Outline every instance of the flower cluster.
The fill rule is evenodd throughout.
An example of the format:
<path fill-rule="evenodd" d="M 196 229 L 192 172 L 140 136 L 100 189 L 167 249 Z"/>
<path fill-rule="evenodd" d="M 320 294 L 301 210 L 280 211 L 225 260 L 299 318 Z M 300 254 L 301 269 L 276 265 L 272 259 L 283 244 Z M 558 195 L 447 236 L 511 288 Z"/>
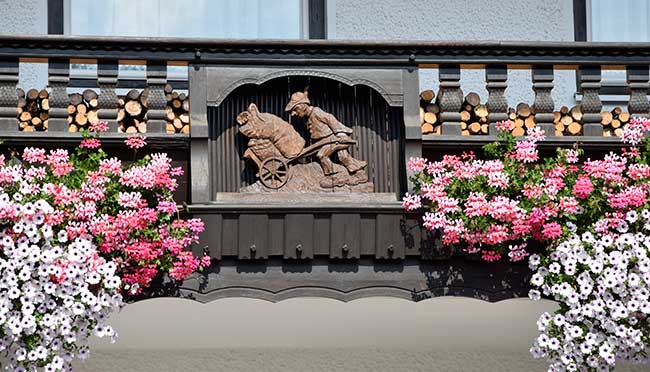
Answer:
<path fill-rule="evenodd" d="M 43 370 L 47 371 L 70 370 L 70 362 L 75 357 L 83 358 L 88 355 L 87 339 L 90 335 L 114 337 L 116 332 L 104 323 L 111 312 L 122 305 L 122 295 L 136 295 L 146 291 L 154 279 L 165 275 L 179 281 L 210 264 L 210 256 L 196 257 L 186 248 L 198 241 L 198 236 L 204 229 L 202 220 L 181 218 L 172 195 L 177 186 L 176 177 L 182 174 L 182 169 L 174 167 L 167 154 L 152 154 L 125 166 L 118 158 L 110 157 L 103 151 L 98 136 L 92 137 L 86 132 L 81 144 L 73 155 L 62 149 L 25 148 L 18 160 L 6 161 L 0 154 L 0 349 L 9 352 L 9 368 L 18 371 Z M 145 145 L 144 137 L 126 139 L 126 144 L 135 150 Z M 92 129 L 99 132 L 107 129 L 105 122 L 92 124 Z"/>
<path fill-rule="evenodd" d="M 524 140 L 516 140 L 509 132 L 499 132 L 499 141 L 483 147 L 487 159 L 479 159 L 473 154 L 445 155 L 441 161 L 430 162 L 422 158 L 412 159 L 407 168 L 413 173 L 412 180 L 416 187 L 415 193 L 406 195 L 403 201 L 404 208 L 411 211 L 423 208 L 431 210 L 423 214 L 423 225 L 430 229 L 441 229 L 443 244 L 458 244 L 464 247 L 466 252 L 477 253 L 490 262 L 506 256 L 515 262 L 527 254 L 526 243 L 533 240 L 549 245 L 572 234 L 573 226 L 591 226 L 603 215 L 609 217 L 596 226 L 597 230 L 621 223 L 623 214 L 630 209 L 644 205 L 650 197 L 650 148 L 642 153 L 636 146 L 618 153 L 612 152 L 599 159 L 586 159 L 579 165 L 581 150 L 558 149 L 555 157 L 538 164 L 537 142 L 545 140 L 543 131 L 532 128 Z M 623 142 L 632 145 L 639 144 L 644 132 L 650 131 L 650 119 L 634 118 L 622 137 Z M 498 128 L 510 128 L 509 123 L 499 123 Z M 517 247 L 517 252 L 512 252 L 511 247 Z"/>
<path fill-rule="evenodd" d="M 182 169 L 173 167 L 171 160 L 166 154 L 152 154 L 125 167 L 120 160 L 92 147 L 79 147 L 77 154 L 71 156 L 64 150 L 47 151 L 39 148 L 25 148 L 21 160 L 28 166 L 0 167 L 0 172 L 16 172 L 18 179 L 10 179 L 11 183 L 22 182 L 29 187 L 42 187 L 41 193 L 34 196 L 51 200 L 57 211 L 57 217 L 64 225 L 70 239 L 92 235 L 100 253 L 107 258 L 120 263 L 118 270 L 128 294 L 139 294 L 159 273 L 167 272 L 172 279 L 181 280 L 201 267 L 201 259 L 194 256 L 185 249 L 198 240 L 198 234 L 204 229 L 201 220 L 180 220 L 173 198 L 173 191 L 178 187 L 175 177 L 182 174 Z M 137 149 L 145 144 L 143 137 L 130 137 L 124 142 L 130 147 Z M 97 140 L 87 136 L 83 141 Z M 0 187 L 6 186 L 0 178 Z M 39 177 L 29 177 L 36 172 Z"/>
<path fill-rule="evenodd" d="M 108 336 L 114 338 L 118 335 L 106 322 L 110 313 L 122 305 L 120 290 L 121 283 L 116 264 L 101 257 L 91 239 L 84 237 L 71 238 L 56 216 L 58 210 L 42 198 L 33 198 L 42 190 L 24 183 L 10 193 L 0 191 L 0 202 L 2 213 L 0 220 L 0 298 L 0 351 L 5 351 L 9 355 L 7 368 L 16 371 L 29 371 L 41 368 L 45 371 L 70 370 L 73 357 L 85 358 L 88 354 L 88 337 L 94 334 L 99 337 Z"/>
<path fill-rule="evenodd" d="M 423 214 L 423 225 L 429 229 L 440 229 L 444 244 L 463 244 L 467 252 L 478 254 L 484 261 L 493 262 L 506 256 L 513 262 L 529 256 L 529 266 L 537 272 L 532 276 L 530 298 L 537 300 L 546 295 L 561 303 L 555 314 L 544 313 L 537 323 L 540 333 L 531 351 L 536 358 L 549 358 L 549 372 L 570 371 L 611 371 L 619 360 L 649 364 L 650 332 L 650 161 L 650 141 L 642 136 L 650 130 L 650 119 L 634 118 L 620 139 L 633 147 L 610 153 L 599 159 L 587 159 L 580 164 L 580 149 L 557 149 L 557 157 L 538 163 L 537 142 L 543 140 L 543 133 L 535 131 L 524 140 L 517 141 L 512 135 L 502 131 L 498 141 L 483 147 L 488 160 L 478 160 L 474 155 L 456 156 L 446 155 L 442 161 L 431 162 L 418 158 L 408 162 L 416 192 L 406 195 L 403 204 L 407 210 L 430 209 Z M 531 255 L 526 243 L 531 240 L 544 242 L 547 250 Z M 512 128 L 508 122 L 496 125 L 501 130 Z"/>
<path fill-rule="evenodd" d="M 561 303 L 560 309 L 554 314 L 544 313 L 537 322 L 540 333 L 531 351 L 536 358 L 548 358 L 551 362 L 549 371 L 610 371 L 618 361 L 630 361 L 638 363 L 650 363 L 650 359 L 647 355 L 650 335 L 650 210 L 642 209 L 639 214 L 634 209 L 625 214 L 626 227 L 595 234 L 588 232 L 572 236 L 558 245 L 550 254 L 543 257 L 532 255 L 529 264 L 536 272 L 530 281 L 536 289 L 530 290 L 530 297 L 537 301 L 543 293 Z"/>
<path fill-rule="evenodd" d="M 546 139 L 542 129 L 532 128 L 525 140 L 515 142 L 513 136 L 501 131 L 501 142 L 486 147 L 486 152 L 492 152 L 492 159 L 478 159 L 474 153 L 444 156 L 442 160 L 430 162 L 422 158 L 413 158 L 408 164 L 408 170 L 413 173 L 412 179 L 416 187 L 416 193 L 404 196 L 403 207 L 410 211 L 425 207 L 431 210 L 423 214 L 423 225 L 430 230 L 440 229 L 443 244 L 461 244 L 467 253 L 477 253 L 485 260 L 491 262 L 507 257 L 513 261 L 520 261 L 528 255 L 525 242 L 531 238 L 542 241 L 550 241 L 563 235 L 564 231 L 558 222 L 573 218 L 581 212 L 576 198 L 565 188 L 567 179 L 574 167 L 569 163 L 577 161 L 578 152 L 574 150 L 559 151 L 557 164 L 534 167 L 527 165 L 538 160 L 537 143 Z M 501 122 L 496 127 L 503 129 L 511 128 L 511 123 Z"/>

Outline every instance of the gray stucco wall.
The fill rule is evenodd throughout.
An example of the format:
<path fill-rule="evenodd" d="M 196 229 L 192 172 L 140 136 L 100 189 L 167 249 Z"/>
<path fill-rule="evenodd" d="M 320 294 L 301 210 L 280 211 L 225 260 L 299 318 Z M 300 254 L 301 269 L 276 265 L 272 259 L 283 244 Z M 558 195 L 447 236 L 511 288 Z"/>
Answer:
<path fill-rule="evenodd" d="M 0 33 L 13 34 L 47 34 L 47 0 L 0 0 Z M 31 88 L 44 89 L 47 83 L 47 67 L 46 63 L 21 63 L 20 70 L 20 79 L 19 86 L 27 89 Z"/>
<path fill-rule="evenodd" d="M 345 39 L 450 40 L 519 40 L 542 41 L 574 41 L 574 36 L 572 0 L 500 0 L 496 1 L 474 0 L 387 0 L 376 1 L 356 0 L 328 0 L 328 6 L 335 7 L 328 12 L 336 14 L 335 22 L 330 22 L 328 38 Z M 533 103 L 533 95 L 530 70 L 510 70 L 507 93 L 509 105 L 514 107 L 519 102 Z M 573 71 L 556 71 L 553 95 L 556 106 L 574 104 L 575 78 Z M 484 69 L 462 71 L 461 87 L 465 94 L 471 91 L 479 93 L 484 103 L 487 99 Z M 420 81 L 421 89 L 438 89 L 438 75 L 436 69 L 422 69 Z"/>

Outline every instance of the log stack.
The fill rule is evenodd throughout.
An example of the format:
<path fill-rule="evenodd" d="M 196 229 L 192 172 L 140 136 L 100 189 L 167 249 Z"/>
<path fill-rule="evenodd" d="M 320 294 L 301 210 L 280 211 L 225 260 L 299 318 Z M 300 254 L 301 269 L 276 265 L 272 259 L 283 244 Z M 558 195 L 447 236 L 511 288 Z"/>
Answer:
<path fill-rule="evenodd" d="M 70 96 L 70 103 L 67 108 L 68 114 L 69 132 L 75 132 L 88 127 L 90 123 L 94 123 L 98 121 L 98 112 L 99 108 L 98 99 L 98 95 L 94 90 L 88 89 L 81 94 L 75 93 Z"/>
<path fill-rule="evenodd" d="M 122 133 L 146 133 L 146 123 L 147 101 L 148 91 L 146 88 L 141 92 L 135 89 L 128 92 L 124 97 L 118 99 L 118 112 L 117 117 L 118 127 L 118 131 Z"/>
<path fill-rule="evenodd" d="M 461 112 L 461 135 L 487 135 L 489 131 L 488 114 L 487 106 L 480 103 L 480 97 L 476 92 L 471 92 L 466 95 Z"/>
<path fill-rule="evenodd" d="M 435 95 L 433 90 L 426 90 L 420 93 L 420 114 L 422 133 L 424 135 L 430 134 L 439 135 L 441 134 L 441 123 L 439 119 L 440 108 L 438 104 L 434 102 Z"/>
<path fill-rule="evenodd" d="M 17 92 L 18 97 L 17 112 L 19 123 L 19 130 L 28 132 L 39 131 L 47 131 L 49 120 L 49 93 L 44 89 L 39 91 L 35 89 L 31 89 L 25 93 L 25 91 L 19 88 Z"/>
<path fill-rule="evenodd" d="M 179 133 L 190 134 L 189 97 L 184 93 L 179 94 L 178 92 L 174 91 L 171 85 L 167 84 L 164 89 L 167 103 L 166 112 L 166 130 L 168 134 Z"/>
<path fill-rule="evenodd" d="M 508 108 L 508 119 L 514 124 L 512 134 L 516 136 L 524 136 L 528 134 L 528 130 L 534 128 L 536 125 L 534 108 L 526 103 L 520 103 L 514 108 Z"/>
<path fill-rule="evenodd" d="M 621 136 L 625 127 L 628 125 L 630 118 L 630 113 L 622 111 L 621 107 L 616 107 L 610 112 L 602 112 L 601 115 L 602 116 L 601 123 L 603 126 L 603 136 Z"/>
<path fill-rule="evenodd" d="M 576 105 L 570 109 L 566 106 L 562 106 L 559 111 L 554 112 L 555 136 L 575 136 L 582 135 L 583 129 L 583 113 L 580 105 Z"/>

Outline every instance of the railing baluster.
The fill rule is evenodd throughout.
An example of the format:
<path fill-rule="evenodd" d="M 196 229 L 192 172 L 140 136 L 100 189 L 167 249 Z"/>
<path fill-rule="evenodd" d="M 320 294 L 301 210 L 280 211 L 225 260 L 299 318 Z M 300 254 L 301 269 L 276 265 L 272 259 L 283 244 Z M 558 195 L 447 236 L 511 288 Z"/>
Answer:
<path fill-rule="evenodd" d="M 461 74 L 460 71 L 460 65 L 441 65 L 439 69 L 440 90 L 438 96 L 441 113 L 441 135 L 461 135 L 461 129 L 460 124 L 461 120 L 460 110 L 463 102 L 463 94 L 460 85 Z"/>
<path fill-rule="evenodd" d="M 603 132 L 601 121 L 602 121 L 601 111 L 602 107 L 602 103 L 599 96 L 599 92 L 601 85 L 601 66 L 580 66 L 579 72 L 580 78 L 580 85 L 583 95 L 581 106 L 583 113 L 583 136 L 602 136 Z"/>
<path fill-rule="evenodd" d="M 544 130 L 547 137 L 555 136 L 554 114 L 553 113 L 555 107 L 552 95 L 552 90 L 554 86 L 554 71 L 553 66 L 533 66 L 532 71 L 532 75 L 533 89 L 535 93 L 535 99 L 533 105 L 535 116 L 536 126 Z"/>
<path fill-rule="evenodd" d="M 486 74 L 486 88 L 489 94 L 487 104 L 489 115 L 488 117 L 490 126 L 489 134 L 496 134 L 495 125 L 496 122 L 508 119 L 508 106 L 507 99 L 505 95 L 505 91 L 507 87 L 507 75 L 508 77 L 507 65 L 488 65 L 485 70 Z"/>
<path fill-rule="evenodd" d="M 98 77 L 97 81 L 100 92 L 98 99 L 99 109 L 98 114 L 98 118 L 107 121 L 109 127 L 109 132 L 117 132 L 118 130 L 117 116 L 118 102 L 118 98 L 116 92 L 116 88 L 118 80 L 118 60 L 98 60 L 97 73 Z"/>
<path fill-rule="evenodd" d="M 649 65 L 643 66 L 627 66 L 627 82 L 629 93 L 628 111 L 631 115 L 648 117 L 650 113 L 650 102 L 647 97 L 648 91 L 650 87 L 649 81 L 650 79 L 650 74 Z"/>
<path fill-rule="evenodd" d="M 166 133 L 165 111 L 166 103 L 164 88 L 167 82 L 167 65 L 166 61 L 147 61 L 147 86 L 149 90 L 149 94 L 147 98 L 148 111 L 147 112 L 147 133 Z"/>
<path fill-rule="evenodd" d="M 411 157 L 422 157 L 422 133 L 420 121 L 419 106 L 420 97 L 419 94 L 419 69 L 415 68 L 403 72 L 402 82 L 404 87 L 404 99 L 403 114 L 405 130 L 405 161 L 407 164 Z M 407 186 L 408 190 L 399 190 L 398 193 L 402 194 L 407 191 L 413 189 L 414 185 L 411 180 L 407 176 Z"/>
<path fill-rule="evenodd" d="M 16 110 L 18 98 L 16 90 L 16 86 L 19 80 L 19 58 L 2 58 L 0 61 L 0 130 L 7 131 L 18 131 L 17 110 Z"/>
<path fill-rule="evenodd" d="M 69 59 L 65 58 L 50 58 L 48 62 L 48 84 L 51 90 L 50 97 L 49 124 L 48 131 L 53 132 L 67 132 L 69 127 L 67 120 L 68 114 L 67 107 L 70 102 L 67 92 L 67 88 L 69 83 L 69 74 L 70 66 Z"/>

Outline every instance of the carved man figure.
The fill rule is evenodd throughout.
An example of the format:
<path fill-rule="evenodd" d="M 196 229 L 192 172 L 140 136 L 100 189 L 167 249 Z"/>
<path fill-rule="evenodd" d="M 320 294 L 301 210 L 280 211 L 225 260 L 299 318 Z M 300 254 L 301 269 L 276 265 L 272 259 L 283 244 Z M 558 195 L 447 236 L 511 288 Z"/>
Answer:
<path fill-rule="evenodd" d="M 341 139 L 341 141 L 325 145 L 315 154 L 325 175 L 331 175 L 337 172 L 330 158 L 336 152 L 339 159 L 351 175 L 366 167 L 367 162 L 353 158 L 348 151 L 351 140 L 352 129 L 339 122 L 332 114 L 328 113 L 317 107 L 312 106 L 306 92 L 295 92 L 292 96 L 285 108 L 285 112 L 290 112 L 291 115 L 305 119 L 312 139 L 317 141 L 329 138 Z"/>

